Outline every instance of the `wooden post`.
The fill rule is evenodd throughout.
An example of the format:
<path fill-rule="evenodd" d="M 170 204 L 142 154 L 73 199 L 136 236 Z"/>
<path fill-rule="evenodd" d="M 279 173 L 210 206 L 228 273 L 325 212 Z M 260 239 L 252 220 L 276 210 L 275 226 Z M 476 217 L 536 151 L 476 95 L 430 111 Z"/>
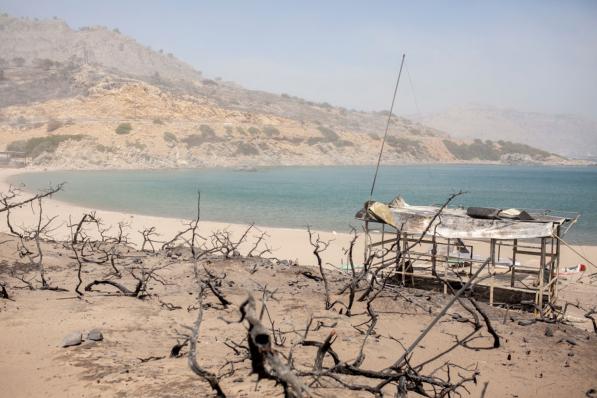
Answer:
<path fill-rule="evenodd" d="M 432 275 L 435 276 L 437 275 L 437 247 L 435 233 L 432 237 L 432 255 L 431 259 L 432 265 Z"/>
<path fill-rule="evenodd" d="M 408 237 L 406 233 L 405 233 L 403 237 L 403 246 L 402 250 L 404 254 L 403 257 L 407 256 L 411 257 L 407 251 L 408 245 Z M 406 263 L 405 258 L 401 258 L 402 264 L 402 285 L 405 286 L 405 282 L 406 274 L 405 276 L 406 267 Z"/>
<path fill-rule="evenodd" d="M 489 298 L 489 305 L 493 307 L 494 287 L 494 278 L 496 262 L 495 259 L 496 252 L 495 248 L 496 244 L 496 240 L 491 238 L 490 243 L 490 256 L 491 260 L 490 275 Z"/>
<path fill-rule="evenodd" d="M 404 239 L 403 243 L 404 247 L 403 250 L 408 256 L 408 257 L 410 268 L 411 287 L 415 287 L 414 265 L 414 261 L 412 261 L 410 251 L 407 251 L 409 246 L 408 239 L 408 233 L 404 233 Z"/>
<path fill-rule="evenodd" d="M 446 253 L 444 265 L 444 294 L 447 294 L 447 280 L 449 263 L 450 245 L 450 238 L 447 239 Z"/>
<path fill-rule="evenodd" d="M 400 268 L 400 262 L 404 261 L 403 260 L 401 255 L 399 259 L 399 255 L 401 251 L 401 243 L 400 241 L 401 233 L 402 232 L 397 230 L 396 236 L 395 251 L 396 255 L 395 262 L 395 266 L 397 270 Z M 404 273 L 404 268 L 402 265 L 402 273 Z"/>
<path fill-rule="evenodd" d="M 370 239 L 369 234 L 369 222 L 367 221 L 365 221 L 365 232 L 364 249 L 364 253 L 363 264 L 365 264 L 367 260 L 368 256 L 369 244 Z"/>
<path fill-rule="evenodd" d="M 385 264 L 385 254 L 384 250 L 385 242 L 384 244 L 385 238 L 385 223 L 382 223 L 381 240 L 382 259 L 382 266 L 386 265 Z"/>
<path fill-rule="evenodd" d="M 517 246 L 517 239 L 514 239 L 513 242 L 512 255 L 511 274 L 511 287 L 514 287 L 515 281 L 515 266 L 516 262 Z"/>
<path fill-rule="evenodd" d="M 552 278 L 557 280 L 552 284 L 552 288 L 551 303 L 555 303 L 557 296 L 557 284 L 559 277 L 560 260 L 561 252 L 560 241 L 561 225 L 558 225 L 556 232 L 556 249 L 555 258 L 553 258 L 552 267 Z"/>
<path fill-rule="evenodd" d="M 542 237 L 541 240 L 540 266 L 539 274 L 539 278 L 538 301 L 537 306 L 540 310 L 541 315 L 543 315 L 543 293 L 545 281 L 545 275 L 546 255 L 545 257 L 546 251 L 546 238 Z"/>

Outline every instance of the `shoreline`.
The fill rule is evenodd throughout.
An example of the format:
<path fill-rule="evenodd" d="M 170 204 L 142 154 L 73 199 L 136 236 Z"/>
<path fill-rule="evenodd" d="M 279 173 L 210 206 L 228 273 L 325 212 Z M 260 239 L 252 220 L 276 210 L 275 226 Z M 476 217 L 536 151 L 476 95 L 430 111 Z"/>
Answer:
<path fill-rule="evenodd" d="M 58 228 L 56 239 L 67 239 L 69 219 L 77 220 L 86 212 L 95 211 L 105 226 L 115 227 L 120 221 L 130 223 L 130 242 L 136 245 L 141 245 L 142 237 L 139 231 L 155 225 L 158 235 L 157 240 L 168 240 L 179 232 L 189 220 L 178 218 L 141 214 L 115 210 L 110 210 L 75 204 L 47 197 L 44 201 L 44 213 L 49 217 L 57 216 L 56 224 L 62 226 Z M 264 226 L 255 223 L 254 231 L 259 234 L 263 232 L 267 233 L 267 241 L 272 250 L 272 256 L 282 259 L 293 260 L 302 265 L 315 265 L 315 259 L 310 246 L 306 229 Z M 322 254 L 324 262 L 333 264 L 338 267 L 346 263 L 345 249 L 349 246 L 352 234 L 345 232 L 314 230 L 325 241 L 332 241 L 327 251 Z M 227 230 L 235 237 L 239 236 L 250 226 L 246 224 L 239 224 L 217 221 L 207 221 L 201 220 L 199 226 L 203 236 L 208 235 L 216 231 Z M 70 171 L 65 169 L 9 168 L 0 169 L 0 191 L 6 192 L 10 185 L 8 179 L 17 175 L 48 171 Z M 597 244 L 571 245 L 594 263 L 597 263 Z M 562 267 L 587 262 L 564 246 L 562 257 Z M 362 233 L 355 246 L 355 262 L 364 251 Z M 31 219 L 33 215 L 18 211 L 14 213 L 23 216 L 23 220 Z M 71 170 L 74 171 L 118 171 L 114 169 L 95 169 L 93 170 Z M 2 223 L 0 231 L 5 232 L 9 229 Z M 253 241 L 250 237 L 249 242 Z"/>
<path fill-rule="evenodd" d="M 555 163 L 530 162 L 528 163 L 510 163 L 495 161 L 481 161 L 477 162 L 469 161 L 421 161 L 391 162 L 383 165 L 393 167 L 400 166 L 414 167 L 419 166 L 464 166 L 479 167 L 492 166 L 515 167 L 560 168 L 592 168 L 597 167 L 597 162 L 588 161 L 579 159 L 575 159 L 567 162 Z M 248 165 L 214 166 L 210 167 L 204 166 L 190 167 L 192 166 L 172 167 L 99 167 L 81 168 L 77 167 L 69 168 L 52 166 L 29 165 L 22 168 L 0 168 L 0 174 L 5 170 L 15 172 L 11 174 L 19 174 L 40 172 L 71 171 L 83 172 L 90 171 L 156 171 L 179 170 L 212 170 L 216 169 L 225 170 L 239 170 Z M 269 165 L 255 166 L 255 169 L 260 169 L 298 167 L 312 168 L 321 167 L 371 167 L 373 171 L 377 163 L 365 163 L 343 164 L 273 164 Z"/>
<path fill-rule="evenodd" d="M 94 211 L 106 226 L 116 227 L 120 221 L 130 223 L 129 234 L 130 242 L 137 246 L 142 245 L 142 236 L 138 231 L 155 225 L 158 240 L 169 240 L 180 231 L 189 220 L 116 211 L 78 205 L 48 197 L 44 202 L 44 214 L 50 217 L 57 217 L 55 224 L 59 227 L 54 238 L 59 240 L 68 239 L 68 227 L 69 219 L 78 220 L 87 212 Z M 267 233 L 267 242 L 272 250 L 272 256 L 282 259 L 295 261 L 302 265 L 311 265 L 316 263 L 308 238 L 307 230 L 293 228 L 271 227 L 255 224 L 253 228 L 256 234 Z M 339 266 L 345 262 L 344 249 L 348 247 L 352 235 L 341 232 L 314 230 L 324 241 L 331 240 L 330 248 L 323 254 L 324 261 Z M 224 222 L 200 220 L 199 227 L 203 236 L 208 236 L 215 231 L 226 230 L 231 232 L 233 237 L 238 238 L 250 226 L 246 224 L 237 224 Z M 47 171 L 48 170 L 27 169 L 0 169 L 0 192 L 7 192 L 10 185 L 8 178 L 21 174 Z M 27 220 L 31 222 L 33 217 L 28 207 L 12 212 L 21 217 L 19 225 Z M 361 238 L 355 247 L 355 253 L 362 253 L 363 247 Z M 0 232 L 8 232 L 7 226 L 3 222 L 0 226 Z M 250 234 L 249 243 L 256 239 Z"/>

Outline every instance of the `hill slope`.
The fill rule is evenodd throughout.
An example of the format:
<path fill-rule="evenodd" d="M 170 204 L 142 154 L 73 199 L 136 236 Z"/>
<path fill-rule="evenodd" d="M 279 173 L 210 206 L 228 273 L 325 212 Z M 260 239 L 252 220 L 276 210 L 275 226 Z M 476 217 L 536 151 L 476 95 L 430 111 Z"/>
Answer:
<path fill-rule="evenodd" d="M 9 16 L 0 16 L 0 53 L 4 57 L 10 54 L 10 60 L 19 59 L 24 60 L 24 65 L 44 64 L 44 60 L 48 60 L 76 64 L 87 63 L 96 64 L 128 74 L 148 77 L 157 75 L 172 80 L 196 80 L 201 77 L 201 73 L 172 56 L 152 50 L 139 44 L 133 39 L 121 34 L 116 30 L 109 30 L 103 27 L 89 27 L 74 31 L 64 22 L 58 19 L 50 20 L 34 20 L 13 18 Z"/>
<path fill-rule="evenodd" d="M 383 130 L 388 116 L 387 112 L 362 112 L 304 100 L 300 98 L 245 89 L 233 83 L 204 79 L 199 72 L 172 56 L 153 51 L 117 32 L 100 27 L 73 30 L 59 20 L 34 21 L 0 16 L 0 128 L 0 145 L 7 149 L 24 151 L 39 165 L 62 167 L 160 167 L 327 164 L 369 164 L 375 162 L 381 143 L 379 135 Z M 523 145 L 452 139 L 441 131 L 404 118 L 393 117 L 386 149 L 386 163 L 409 162 L 564 162 L 562 157 Z"/>

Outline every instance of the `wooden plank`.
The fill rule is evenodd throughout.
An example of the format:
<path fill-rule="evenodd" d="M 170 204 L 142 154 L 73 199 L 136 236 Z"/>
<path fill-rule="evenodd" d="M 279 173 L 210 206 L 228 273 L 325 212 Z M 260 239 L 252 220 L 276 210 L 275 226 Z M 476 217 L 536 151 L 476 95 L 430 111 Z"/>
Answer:
<path fill-rule="evenodd" d="M 509 287 L 493 286 L 493 301 L 494 305 L 502 304 L 513 305 L 519 304 L 522 302 L 535 302 L 537 291 L 532 289 L 514 288 Z M 442 292 L 444 284 L 435 277 L 430 275 L 425 275 L 406 273 L 412 277 L 406 279 L 406 286 L 426 290 Z M 474 297 L 479 301 L 489 302 L 490 296 L 490 285 L 476 284 L 473 290 Z M 463 285 L 463 281 L 457 279 L 449 278 L 447 282 L 456 290 L 460 289 Z M 401 284 L 401 276 L 397 274 L 390 278 L 389 283 Z M 543 306 L 549 301 L 548 295 L 544 295 L 544 299 Z"/>
<path fill-rule="evenodd" d="M 517 250 L 517 253 L 520 254 L 537 256 L 541 256 L 543 254 L 540 252 L 534 252 L 521 250 Z M 549 257 L 556 256 L 551 254 L 546 254 L 544 253 L 545 256 Z M 543 237 L 542 239 L 544 239 Z"/>
<path fill-rule="evenodd" d="M 518 239 L 514 239 L 512 247 L 513 247 L 512 252 L 512 259 L 511 278 L 511 287 L 514 287 L 515 279 L 515 274 L 516 270 L 515 268 L 516 258 L 516 254 Z"/>

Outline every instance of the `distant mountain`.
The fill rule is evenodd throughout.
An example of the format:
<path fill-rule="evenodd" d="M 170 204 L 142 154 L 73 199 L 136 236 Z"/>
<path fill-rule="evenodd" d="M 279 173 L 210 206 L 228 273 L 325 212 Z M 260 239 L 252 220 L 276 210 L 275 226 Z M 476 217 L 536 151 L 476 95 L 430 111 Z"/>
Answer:
<path fill-rule="evenodd" d="M 50 68 L 53 66 L 46 60 L 57 61 L 63 64 L 79 64 L 86 63 L 102 65 L 105 69 L 111 69 L 131 75 L 148 77 L 157 76 L 173 80 L 199 80 L 202 74 L 170 54 L 155 51 L 114 30 L 98 26 L 73 30 L 64 22 L 58 19 L 46 20 L 33 20 L 21 18 L 14 18 L 6 15 L 0 17 L 0 53 L 2 57 L 11 56 L 5 61 L 24 60 L 24 65 L 38 65 Z"/>
<path fill-rule="evenodd" d="M 478 138 L 483 139 L 516 141 L 568 157 L 589 159 L 597 157 L 597 122 L 580 116 L 536 113 L 482 106 L 468 106 L 449 109 L 444 112 L 433 114 L 417 119 L 420 123 L 445 131 L 454 137 L 464 139 Z"/>
<path fill-rule="evenodd" d="M 200 72 L 169 54 L 153 50 L 114 30 L 96 27 L 73 30 L 61 20 L 35 20 L 0 15 L 0 148 L 24 151 L 39 165 L 59 167 L 95 168 L 106 167 L 164 167 L 325 164 L 374 164 L 381 144 L 380 137 L 388 117 L 388 112 L 363 112 L 310 101 L 293 96 L 246 89 L 234 83 L 204 78 Z M 562 157 L 525 145 L 508 142 L 483 142 L 466 139 L 454 139 L 440 130 L 406 118 L 393 117 L 384 157 L 385 163 L 447 162 L 567 163 Z"/>

